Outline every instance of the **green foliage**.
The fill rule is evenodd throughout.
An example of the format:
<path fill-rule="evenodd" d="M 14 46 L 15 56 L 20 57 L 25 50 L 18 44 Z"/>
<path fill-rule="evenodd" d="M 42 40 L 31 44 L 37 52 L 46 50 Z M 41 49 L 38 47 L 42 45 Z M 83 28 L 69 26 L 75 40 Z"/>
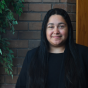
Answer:
<path fill-rule="evenodd" d="M 8 28 L 9 27 L 11 32 L 14 34 L 15 32 L 14 25 L 18 24 L 18 23 L 15 19 L 13 15 L 13 13 L 11 9 L 12 7 L 16 13 L 20 16 L 22 12 L 22 7 L 24 7 L 22 3 L 25 1 L 22 0 L 1 0 L 0 3 L 0 62 L 3 66 L 5 70 L 5 71 L 7 74 L 12 76 L 13 79 L 13 77 L 12 70 L 13 72 L 12 68 L 13 64 L 13 60 L 12 60 L 14 57 L 13 52 L 8 46 L 11 44 L 9 43 L 7 38 L 3 38 L 2 35 L 2 34 L 6 33 L 6 28 Z"/>

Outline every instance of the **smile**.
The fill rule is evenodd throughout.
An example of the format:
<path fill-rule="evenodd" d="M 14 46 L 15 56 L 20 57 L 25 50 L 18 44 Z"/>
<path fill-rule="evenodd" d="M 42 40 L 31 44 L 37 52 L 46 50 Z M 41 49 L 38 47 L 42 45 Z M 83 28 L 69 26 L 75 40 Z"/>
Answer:
<path fill-rule="evenodd" d="M 61 38 L 61 36 L 51 36 L 54 38 Z"/>

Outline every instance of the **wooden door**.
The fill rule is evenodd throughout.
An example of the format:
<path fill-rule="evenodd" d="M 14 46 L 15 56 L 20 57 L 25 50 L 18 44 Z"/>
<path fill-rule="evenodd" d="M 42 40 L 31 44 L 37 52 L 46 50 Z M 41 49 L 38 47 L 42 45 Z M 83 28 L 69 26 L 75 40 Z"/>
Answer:
<path fill-rule="evenodd" d="M 88 46 L 88 0 L 76 0 L 76 43 L 83 45 Z"/>

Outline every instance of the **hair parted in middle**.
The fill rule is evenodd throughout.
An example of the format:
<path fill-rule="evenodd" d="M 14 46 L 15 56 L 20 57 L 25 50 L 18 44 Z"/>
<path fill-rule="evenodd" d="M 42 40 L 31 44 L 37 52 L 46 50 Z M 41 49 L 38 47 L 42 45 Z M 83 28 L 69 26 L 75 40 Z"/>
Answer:
<path fill-rule="evenodd" d="M 65 87 L 68 88 L 86 88 L 84 87 L 85 81 L 85 77 L 83 71 L 81 70 L 81 66 L 78 53 L 77 52 L 76 46 L 73 39 L 73 29 L 71 21 L 69 16 L 65 10 L 59 8 L 56 8 L 49 10 L 46 14 L 43 21 L 42 25 L 41 36 L 41 40 L 40 45 L 37 49 L 33 58 L 32 59 L 32 60 L 29 66 L 29 88 L 46 88 L 47 84 L 47 80 L 48 68 L 48 57 L 49 57 L 48 55 L 49 43 L 46 37 L 46 29 L 48 21 L 50 17 L 51 16 L 57 14 L 57 15 L 61 15 L 63 17 L 67 24 L 68 28 L 68 37 L 66 43 L 66 47 L 64 53 L 65 63 L 64 67 L 65 71 Z"/>

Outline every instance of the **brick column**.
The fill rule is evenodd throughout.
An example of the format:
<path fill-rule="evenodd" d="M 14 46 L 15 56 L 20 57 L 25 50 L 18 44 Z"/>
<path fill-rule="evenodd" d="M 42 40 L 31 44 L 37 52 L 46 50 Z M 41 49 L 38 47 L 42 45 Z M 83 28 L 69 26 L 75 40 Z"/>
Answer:
<path fill-rule="evenodd" d="M 73 28 L 73 33 L 74 41 L 76 41 L 76 0 L 67 0 L 67 11 L 69 14 L 72 22 Z"/>
<path fill-rule="evenodd" d="M 5 36 L 5 37 L 9 38 L 10 43 L 11 43 L 9 47 L 14 51 L 14 54 L 15 58 L 13 60 L 13 80 L 10 78 L 12 77 L 7 75 L 2 67 L 1 65 L 0 67 L 0 88 L 15 88 L 15 84 L 16 82 L 21 69 L 25 56 L 28 50 L 32 50 L 31 49 L 38 46 L 40 42 L 40 36 L 41 38 L 40 33 L 41 29 L 42 21 L 47 11 L 52 8 L 61 8 L 67 11 L 69 14 L 70 15 L 73 26 L 74 32 L 74 40 L 75 38 L 75 28 L 76 30 L 75 25 L 76 21 L 75 6 L 76 8 L 75 3 L 76 5 L 75 0 L 25 0 L 24 5 L 25 7 L 23 8 L 23 12 L 21 16 L 22 17 L 20 17 L 14 13 L 15 18 L 18 20 L 18 25 L 15 26 L 15 30 L 16 30 L 14 35 L 12 35 L 8 30 L 7 32 Z"/>

